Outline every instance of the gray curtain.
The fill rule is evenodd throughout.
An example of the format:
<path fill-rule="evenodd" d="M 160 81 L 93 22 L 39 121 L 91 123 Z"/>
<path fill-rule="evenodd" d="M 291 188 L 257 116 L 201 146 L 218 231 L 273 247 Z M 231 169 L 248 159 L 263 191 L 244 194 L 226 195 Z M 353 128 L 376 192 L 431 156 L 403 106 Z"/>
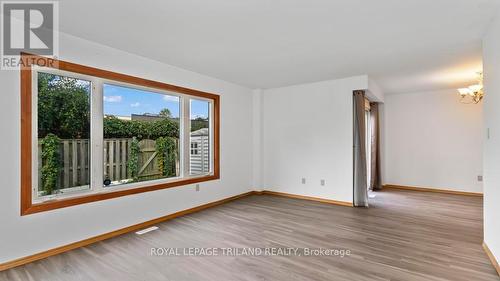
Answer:
<path fill-rule="evenodd" d="M 366 135 L 365 112 L 365 92 L 361 90 L 353 92 L 354 116 L 354 177 L 353 200 L 354 207 L 368 207 L 367 175 L 366 150 Z"/>
<path fill-rule="evenodd" d="M 373 190 L 381 190 L 382 187 L 381 182 L 381 176 L 380 143 L 380 132 L 379 109 L 379 103 L 370 103 L 371 125 L 371 157 L 370 170 L 371 168 L 370 189 Z"/>

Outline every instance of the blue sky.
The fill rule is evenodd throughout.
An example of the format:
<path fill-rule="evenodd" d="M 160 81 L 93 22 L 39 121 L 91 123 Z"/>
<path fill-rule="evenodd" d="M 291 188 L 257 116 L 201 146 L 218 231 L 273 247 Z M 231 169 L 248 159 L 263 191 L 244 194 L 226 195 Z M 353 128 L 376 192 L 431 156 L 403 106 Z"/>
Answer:
<path fill-rule="evenodd" d="M 158 114 L 162 109 L 167 108 L 169 109 L 173 117 L 179 117 L 179 98 L 175 96 L 170 96 L 142 90 L 106 84 L 104 86 L 103 98 L 104 100 L 104 115 L 127 116 L 131 116 L 131 114 L 142 114 L 147 113 Z M 191 118 L 201 117 L 208 118 L 208 105 L 207 101 L 193 100 L 191 102 Z"/>

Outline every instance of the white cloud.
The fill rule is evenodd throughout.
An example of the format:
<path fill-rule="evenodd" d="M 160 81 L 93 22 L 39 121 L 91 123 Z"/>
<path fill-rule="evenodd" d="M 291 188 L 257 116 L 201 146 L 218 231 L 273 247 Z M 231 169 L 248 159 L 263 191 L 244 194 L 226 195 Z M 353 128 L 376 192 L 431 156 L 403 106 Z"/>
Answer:
<path fill-rule="evenodd" d="M 138 107 L 141 105 L 139 104 L 141 103 L 138 102 L 130 104 L 131 107 Z"/>
<path fill-rule="evenodd" d="M 163 98 L 165 101 L 175 102 L 179 102 L 179 97 L 176 96 L 164 95 Z"/>
<path fill-rule="evenodd" d="M 104 96 L 103 99 L 105 102 L 121 102 L 122 100 L 122 96 L 116 95 L 118 96 Z"/>

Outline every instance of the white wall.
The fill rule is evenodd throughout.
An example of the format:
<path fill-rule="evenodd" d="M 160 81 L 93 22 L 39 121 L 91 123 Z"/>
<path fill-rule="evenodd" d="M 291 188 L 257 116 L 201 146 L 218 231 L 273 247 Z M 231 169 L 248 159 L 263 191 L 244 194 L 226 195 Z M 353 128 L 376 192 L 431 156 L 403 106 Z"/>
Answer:
<path fill-rule="evenodd" d="M 263 138 L 262 130 L 263 126 L 263 114 L 262 110 L 263 106 L 262 91 L 261 89 L 257 89 L 253 91 L 253 123 L 252 121 L 253 128 L 252 132 L 253 142 L 253 181 L 252 179 L 254 191 L 261 191 L 263 187 L 262 180 L 263 167 L 262 166 L 262 156 L 263 150 L 262 146 Z"/>
<path fill-rule="evenodd" d="M 367 76 L 367 90 L 366 94 L 368 99 L 372 102 L 374 102 L 383 103 L 385 99 L 385 94 L 378 84 L 372 79 Z"/>
<path fill-rule="evenodd" d="M 383 108 L 384 116 L 383 141 L 384 183 L 390 184 L 445 189 L 474 192 L 482 192 L 482 182 L 477 181 L 477 176 L 482 174 L 482 103 L 476 105 L 459 103 L 459 98 L 455 89 L 394 95 L 386 95 Z"/>
<path fill-rule="evenodd" d="M 263 157 L 263 189 L 296 194 L 352 202 L 353 179 L 353 140 L 352 91 L 358 89 L 367 89 L 367 76 L 357 76 L 350 78 L 265 90 L 262 95 L 263 101 Z M 321 178 L 327 181 L 325 186 L 320 185 Z M 301 178 L 306 178 L 306 184 L 301 183 Z"/>
<path fill-rule="evenodd" d="M 167 65 L 107 47 L 61 34 L 60 43 L 61 59 L 154 80 L 220 94 L 221 98 L 221 180 L 201 183 L 201 192 L 196 192 L 193 186 L 184 186 L 70 207 L 21 217 L 20 208 L 20 76 L 18 71 L 0 71 L 0 83 L 1 87 L 0 102 L 3 106 L 0 112 L 0 129 L 2 136 L 0 171 L 1 186 L 0 205 L 0 224 L 2 228 L 0 235 L 0 263 L 84 239 L 202 204 L 246 192 L 252 189 L 252 149 L 252 143 L 252 94 L 251 90 L 229 83 Z"/>
<path fill-rule="evenodd" d="M 486 35 L 483 41 L 483 59 L 484 75 L 485 93 L 484 114 L 485 128 L 489 129 L 489 139 L 485 131 L 484 154 L 484 236 L 484 240 L 498 261 L 500 261 L 500 14 L 499 14 Z"/>

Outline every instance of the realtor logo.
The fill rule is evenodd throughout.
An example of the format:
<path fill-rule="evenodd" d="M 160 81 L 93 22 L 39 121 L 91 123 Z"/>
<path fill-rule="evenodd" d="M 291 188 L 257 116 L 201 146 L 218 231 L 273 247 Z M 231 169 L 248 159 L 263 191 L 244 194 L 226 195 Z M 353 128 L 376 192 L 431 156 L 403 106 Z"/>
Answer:
<path fill-rule="evenodd" d="M 56 32 L 58 23 L 58 2 L 24 2 L 18 1 L 14 2 L 6 1 L 1 3 L 1 13 L 2 17 L 1 21 L 2 25 L 1 30 L 1 51 L 2 61 L 1 65 L 2 69 L 10 69 L 19 66 L 19 56 L 21 52 L 45 56 L 56 57 L 58 50 L 58 37 Z"/>

